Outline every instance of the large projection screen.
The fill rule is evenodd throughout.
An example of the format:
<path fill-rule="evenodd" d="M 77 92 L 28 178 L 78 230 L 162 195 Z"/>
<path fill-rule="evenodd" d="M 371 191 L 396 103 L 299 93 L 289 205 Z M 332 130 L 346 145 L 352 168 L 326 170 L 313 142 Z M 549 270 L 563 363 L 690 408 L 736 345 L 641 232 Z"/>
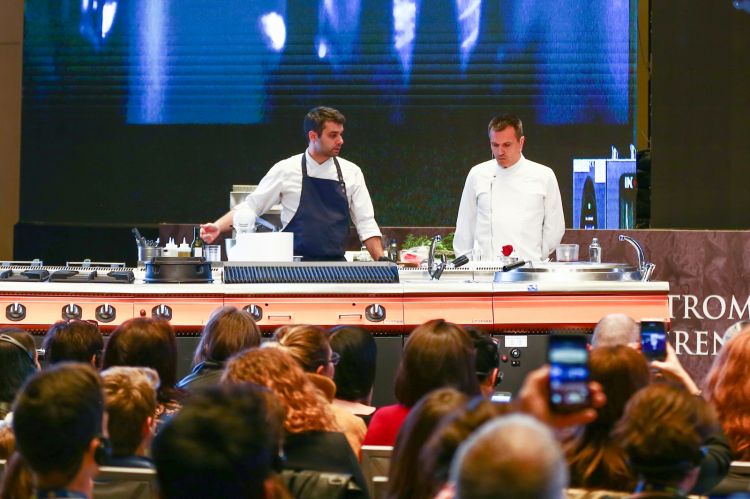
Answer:
<path fill-rule="evenodd" d="M 612 146 L 626 152 L 635 139 L 636 1 L 478 0 L 214 0 L 26 0 L 25 5 L 21 222 L 104 224 L 190 222 L 213 219 L 226 210 L 232 184 L 256 184 L 274 162 L 303 151 L 302 118 L 308 109 L 319 104 L 339 108 L 347 117 L 343 156 L 363 167 L 380 225 L 418 226 L 453 225 L 466 174 L 473 165 L 491 158 L 485 126 L 494 114 L 511 111 L 524 119 L 527 158 L 552 166 L 557 175 L 565 205 L 567 226 L 571 226 L 572 162 L 575 157 L 607 157 Z"/>

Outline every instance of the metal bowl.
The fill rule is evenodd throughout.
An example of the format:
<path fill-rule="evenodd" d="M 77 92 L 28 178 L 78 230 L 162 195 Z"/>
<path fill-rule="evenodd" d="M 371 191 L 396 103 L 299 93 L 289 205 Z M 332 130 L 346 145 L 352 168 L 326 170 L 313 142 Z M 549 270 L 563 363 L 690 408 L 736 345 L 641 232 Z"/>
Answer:
<path fill-rule="evenodd" d="M 641 281 L 642 277 L 641 273 L 637 268 L 627 264 L 617 263 L 569 262 L 550 262 L 548 263 L 529 263 L 522 267 L 506 272 L 495 272 L 494 282 L 514 282 L 537 281 L 570 282 L 595 281 Z"/>

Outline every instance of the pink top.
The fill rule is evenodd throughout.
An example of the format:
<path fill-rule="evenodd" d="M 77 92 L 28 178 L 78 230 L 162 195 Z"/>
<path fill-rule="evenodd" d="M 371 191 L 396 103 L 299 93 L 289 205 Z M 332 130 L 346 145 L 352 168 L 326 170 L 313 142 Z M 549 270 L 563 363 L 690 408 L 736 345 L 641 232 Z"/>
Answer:
<path fill-rule="evenodd" d="M 373 415 L 362 445 L 380 445 L 393 446 L 399 431 L 403 423 L 411 409 L 399 404 L 380 407 Z"/>

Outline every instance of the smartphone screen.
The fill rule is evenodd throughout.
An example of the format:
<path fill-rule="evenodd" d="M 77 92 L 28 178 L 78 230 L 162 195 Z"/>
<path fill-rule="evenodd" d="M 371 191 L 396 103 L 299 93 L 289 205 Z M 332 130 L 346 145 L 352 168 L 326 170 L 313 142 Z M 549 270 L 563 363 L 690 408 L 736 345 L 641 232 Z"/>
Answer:
<path fill-rule="evenodd" d="M 641 331 L 640 336 L 641 350 L 644 356 L 649 360 L 666 360 L 666 348 L 667 336 L 664 321 L 648 319 L 643 319 L 641 322 Z"/>
<path fill-rule="evenodd" d="M 548 361 L 550 365 L 549 396 L 550 408 L 555 412 L 572 412 L 580 410 L 590 405 L 588 351 L 586 337 L 581 335 L 554 334 L 549 337 L 548 354 Z"/>

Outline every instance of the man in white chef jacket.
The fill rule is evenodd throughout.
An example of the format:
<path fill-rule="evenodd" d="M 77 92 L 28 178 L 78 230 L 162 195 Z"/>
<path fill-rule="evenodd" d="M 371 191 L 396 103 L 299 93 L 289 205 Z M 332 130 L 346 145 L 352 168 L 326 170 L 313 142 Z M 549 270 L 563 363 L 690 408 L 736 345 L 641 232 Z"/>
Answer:
<path fill-rule="evenodd" d="M 260 182 L 256 190 L 252 193 L 237 207 L 249 211 L 251 221 L 275 204 L 282 203 L 281 218 L 284 231 L 294 233 L 294 255 L 298 255 L 309 261 L 343 261 L 348 237 L 350 222 L 354 224 L 363 243 L 375 261 L 384 255 L 381 234 L 374 217 L 374 210 L 360 167 L 338 156 L 344 142 L 343 137 L 345 116 L 336 109 L 320 106 L 310 110 L 305 117 L 303 127 L 308 143 L 306 152 L 276 163 Z M 214 222 L 201 225 L 201 237 L 210 244 L 223 232 L 230 230 L 235 214 L 234 209 Z"/>
<path fill-rule="evenodd" d="M 496 260 L 501 254 L 503 246 L 511 245 L 519 259 L 536 261 L 545 260 L 561 241 L 565 228 L 564 218 L 560 192 L 554 172 L 548 167 L 526 159 L 522 153 L 525 139 L 521 120 L 511 113 L 493 117 L 488 126 L 491 151 L 494 159 L 476 165 L 469 172 L 464 188 L 457 218 L 454 248 L 456 255 L 466 255 L 477 259 L 475 248 L 479 250 L 482 260 Z"/>

